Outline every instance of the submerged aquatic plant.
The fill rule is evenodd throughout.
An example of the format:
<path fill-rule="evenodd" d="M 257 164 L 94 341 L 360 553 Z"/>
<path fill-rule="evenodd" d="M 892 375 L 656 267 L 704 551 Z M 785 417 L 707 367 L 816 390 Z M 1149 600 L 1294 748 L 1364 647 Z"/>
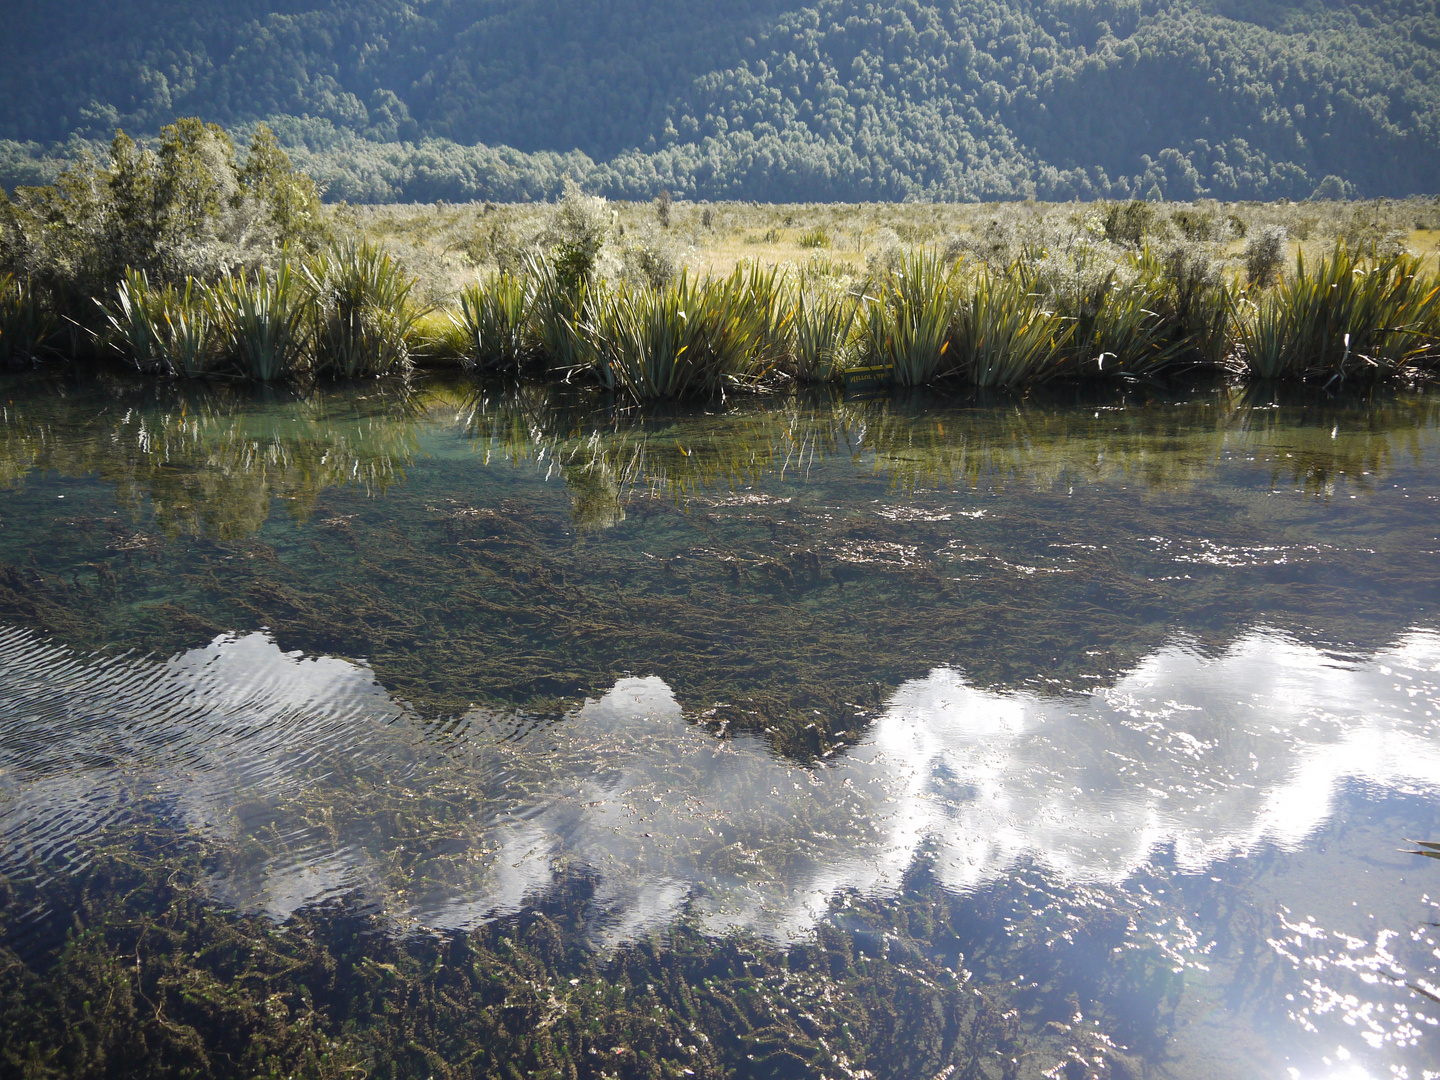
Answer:
<path fill-rule="evenodd" d="M 0 360 L 34 359 L 43 351 L 54 330 L 54 322 L 50 315 L 42 306 L 37 295 L 29 283 L 12 274 L 0 275 Z"/>
<path fill-rule="evenodd" d="M 902 386 L 919 386 L 954 372 L 957 360 L 951 349 L 956 310 L 958 268 L 948 267 L 940 255 L 923 251 L 911 251 L 882 280 L 878 297 L 869 298 L 866 327 L 870 357 L 876 364 L 893 367 L 893 381 Z"/>
<path fill-rule="evenodd" d="M 486 281 L 473 284 L 460 293 L 460 313 L 452 317 L 464 336 L 467 348 L 466 365 L 483 370 L 519 369 L 530 354 L 530 322 L 535 293 L 533 281 L 526 277 L 516 276 L 502 271 L 491 275 Z"/>
<path fill-rule="evenodd" d="M 282 263 L 276 271 L 259 270 L 251 274 L 226 276 L 208 290 L 208 300 L 214 323 L 218 357 L 239 377 L 271 382 L 294 374 L 302 368 L 309 357 L 306 328 L 307 298 L 287 263 Z"/>
<path fill-rule="evenodd" d="M 1246 373 L 1258 378 L 1326 378 L 1328 382 L 1388 376 L 1431 369 L 1440 361 L 1440 280 L 1422 273 L 1419 259 L 1405 254 L 1367 261 L 1341 242 L 1313 268 L 1307 265 L 1302 252 L 1297 257 L 1295 272 L 1272 291 L 1236 302 L 1234 316 Z"/>
<path fill-rule="evenodd" d="M 410 370 L 411 345 L 420 313 L 410 302 L 416 280 L 406 275 L 390 254 L 372 243 L 351 241 L 341 243 L 310 259 L 300 270 L 313 304 L 315 362 L 319 370 L 347 377 L 369 376 Z"/>

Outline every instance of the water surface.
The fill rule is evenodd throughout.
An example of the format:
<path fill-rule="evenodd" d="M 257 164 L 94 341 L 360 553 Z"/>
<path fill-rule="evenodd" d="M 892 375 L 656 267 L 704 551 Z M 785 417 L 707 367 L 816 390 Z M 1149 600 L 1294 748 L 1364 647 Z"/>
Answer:
<path fill-rule="evenodd" d="M 1333 400 L 1221 389 L 990 400 L 769 398 L 706 409 L 627 410 L 550 388 L 447 385 L 251 395 L 150 385 L 13 381 L 0 432 L 0 869 L 16 891 L 4 928 L 21 956 L 54 936 L 53 888 L 152 823 L 203 844 L 209 901 L 282 924 L 332 903 L 364 903 L 398 934 L 475 932 L 554 901 L 578 875 L 588 883 L 574 925 L 601 957 L 684 926 L 784 947 L 842 931 L 856 950 L 949 972 L 939 994 L 1006 993 L 1032 1040 L 1018 1075 L 1414 1076 L 1437 1069 L 1435 905 L 1440 865 L 1399 851 L 1407 838 L 1439 838 L 1440 398 L 1418 391 Z M 942 934 L 885 920 L 923 880 L 953 899 L 956 928 Z"/>

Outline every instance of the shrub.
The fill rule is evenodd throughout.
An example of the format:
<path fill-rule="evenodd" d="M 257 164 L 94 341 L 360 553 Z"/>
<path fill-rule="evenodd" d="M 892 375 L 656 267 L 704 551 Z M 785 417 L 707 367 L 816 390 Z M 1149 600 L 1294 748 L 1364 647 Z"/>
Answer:
<path fill-rule="evenodd" d="M 1278 274 L 1283 260 L 1285 243 L 1288 238 L 1285 227 L 1277 225 L 1263 225 L 1247 237 L 1243 253 L 1247 281 L 1251 284 L 1262 288 L 1272 284 Z"/>
<path fill-rule="evenodd" d="M 583 282 L 589 284 L 593 280 L 598 259 L 609 232 L 611 221 L 604 198 L 585 195 L 573 179 L 566 178 L 563 194 L 542 240 L 550 246 L 552 260 L 562 283 L 568 288 Z"/>
<path fill-rule="evenodd" d="M 681 272 L 681 261 L 673 247 L 649 225 L 629 232 L 624 241 L 620 256 L 620 274 L 629 284 L 660 289 L 667 285 Z"/>
<path fill-rule="evenodd" d="M 1132 200 L 1127 203 L 1112 203 L 1107 206 L 1103 219 L 1104 233 L 1110 241 L 1136 248 L 1141 247 L 1155 222 L 1156 216 L 1154 206 L 1148 201 Z"/>
<path fill-rule="evenodd" d="M 800 236 L 798 240 L 799 246 L 807 249 L 828 248 L 831 244 L 831 238 L 823 228 L 818 227 L 807 231 Z"/>

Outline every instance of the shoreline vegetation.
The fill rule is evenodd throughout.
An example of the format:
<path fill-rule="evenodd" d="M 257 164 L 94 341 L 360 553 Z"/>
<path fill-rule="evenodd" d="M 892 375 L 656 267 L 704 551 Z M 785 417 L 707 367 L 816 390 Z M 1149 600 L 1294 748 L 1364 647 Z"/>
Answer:
<path fill-rule="evenodd" d="M 702 398 L 798 383 L 843 383 L 860 368 L 867 383 L 1019 389 L 1054 380 L 1156 379 L 1206 368 L 1238 379 L 1301 380 L 1328 387 L 1384 379 L 1425 379 L 1440 368 L 1440 267 L 1413 250 L 1440 221 L 1432 199 L 1370 204 L 1108 203 L 787 207 L 609 203 L 568 182 L 558 203 L 504 207 L 324 208 L 315 182 L 296 169 L 268 129 L 258 129 L 242 158 L 224 129 L 189 118 L 166 128 L 153 151 L 118 133 L 104 162 L 84 155 L 47 187 L 20 188 L 0 202 L 0 360 L 108 357 L 163 377 L 256 380 L 403 375 L 420 366 L 454 366 L 593 385 L 636 400 Z"/>

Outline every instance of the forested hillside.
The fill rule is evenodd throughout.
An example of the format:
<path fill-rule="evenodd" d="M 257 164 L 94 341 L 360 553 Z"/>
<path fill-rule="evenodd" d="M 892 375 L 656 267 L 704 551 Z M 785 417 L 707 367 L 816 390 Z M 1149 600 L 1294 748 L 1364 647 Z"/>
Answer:
<path fill-rule="evenodd" d="M 0 183 L 43 178 L 53 159 L 121 128 L 142 136 L 183 114 L 240 126 L 266 119 L 335 198 L 365 201 L 540 197 L 554 194 L 567 174 L 612 197 L 646 197 L 664 188 L 689 197 L 819 200 L 1125 197 L 1303 198 L 1313 194 L 1399 195 L 1435 191 L 1440 173 L 1440 13 L 1434 0 L 1381 0 L 1353 4 L 1267 0 L 961 0 L 939 5 L 822 0 L 804 8 L 778 0 L 719 0 L 691 5 L 632 0 L 54 0 L 9 8 L 0 25 Z"/>

